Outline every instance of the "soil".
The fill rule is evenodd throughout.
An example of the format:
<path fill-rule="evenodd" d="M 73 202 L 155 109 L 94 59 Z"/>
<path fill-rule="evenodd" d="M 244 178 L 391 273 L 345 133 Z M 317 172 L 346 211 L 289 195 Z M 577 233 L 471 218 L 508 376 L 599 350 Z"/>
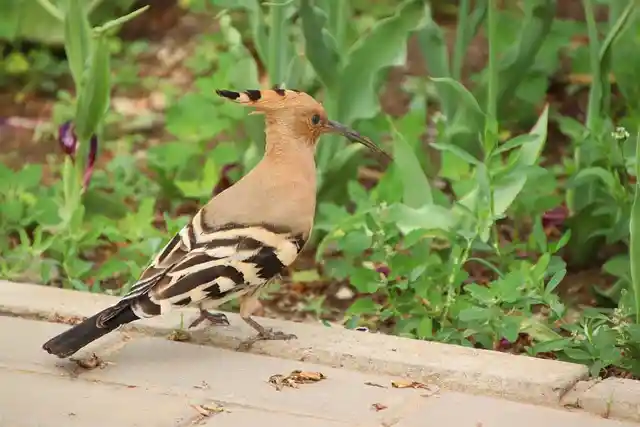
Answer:
<path fill-rule="evenodd" d="M 139 58 L 140 77 L 155 76 L 189 91 L 194 76 L 182 65 L 182 60 L 196 47 L 196 35 L 213 30 L 210 19 L 187 14 L 177 6 L 174 0 L 157 1 L 151 10 L 124 26 L 120 36 L 125 40 L 146 39 L 150 46 L 148 52 Z M 27 163 L 47 163 L 47 158 L 60 156 L 55 133 L 49 133 L 36 139 L 36 128 L 50 119 L 55 99 L 52 94 L 31 93 L 19 103 L 14 99 L 18 86 L 0 88 L 0 143 L 2 147 L 0 161 L 16 169 Z M 358 296 L 344 283 L 325 283 L 321 282 L 295 283 L 285 278 L 280 289 L 263 302 L 263 312 L 258 314 L 301 321 L 317 321 L 318 313 L 305 311 L 308 302 L 320 298 L 325 298 L 322 312 L 319 317 L 334 322 L 340 322 L 346 309 Z M 406 66 L 394 68 L 390 72 L 380 100 L 385 112 L 393 116 L 402 116 L 408 109 L 411 94 L 403 92 L 402 85 L 408 76 L 426 76 L 426 69 L 417 41 L 413 37 L 408 44 L 408 58 Z M 561 284 L 559 291 L 569 301 L 578 305 L 593 305 L 595 301 L 590 290 L 593 282 L 605 287 L 612 283 L 612 278 L 605 275 L 597 267 L 586 270 L 571 272 Z M 124 114 L 134 114 L 142 110 L 153 111 L 161 114 L 165 106 L 156 91 L 139 88 L 115 91 L 112 106 Z M 585 92 L 568 98 L 563 84 L 553 82 L 547 99 L 565 113 L 579 118 L 586 104 Z M 480 33 L 470 44 L 463 74 L 465 79 L 484 68 L 487 56 L 485 37 Z M 555 127 L 551 126 L 544 156 L 549 163 L 557 162 L 567 150 L 567 142 Z M 558 7 L 558 17 L 575 18 L 582 16 L 581 0 L 563 0 Z M 161 120 L 145 130 L 148 144 L 158 144 L 169 137 L 163 132 Z M 295 270 L 314 269 L 313 253 L 306 253 L 294 266 Z M 445 20 L 443 26 L 447 43 L 452 49 L 456 23 Z M 103 152 L 97 168 L 110 158 L 109 153 Z M 61 83 L 61 87 L 70 90 L 69 81 Z M 556 77 L 559 82 L 564 80 L 561 75 Z M 424 143 L 427 150 L 429 142 L 425 139 Z"/>

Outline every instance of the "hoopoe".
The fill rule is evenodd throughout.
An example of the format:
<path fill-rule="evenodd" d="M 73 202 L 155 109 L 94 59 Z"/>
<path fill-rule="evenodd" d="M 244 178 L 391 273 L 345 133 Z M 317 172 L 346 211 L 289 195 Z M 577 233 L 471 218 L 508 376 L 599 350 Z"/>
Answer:
<path fill-rule="evenodd" d="M 120 301 L 47 341 L 43 346 L 44 350 L 61 358 L 68 357 L 93 341 L 123 325 L 141 319 L 162 315 L 175 308 L 192 306 L 199 308 L 200 316 L 191 323 L 190 328 L 207 319 L 213 325 L 229 325 L 227 318 L 223 313 L 213 314 L 206 311 L 234 298 L 240 298 L 240 316 L 258 333 L 243 344 L 264 340 L 285 340 L 297 338 L 293 335 L 265 328 L 250 317 L 257 308 L 259 294 L 266 284 L 294 262 L 309 237 L 313 225 L 316 203 L 316 170 L 314 158 L 316 144 L 320 136 L 327 133 L 337 133 L 387 156 L 386 152 L 377 147 L 373 142 L 341 124 L 329 119 L 321 104 L 304 92 L 274 88 L 269 90 L 247 90 L 243 92 L 216 90 L 219 96 L 256 109 L 249 114 L 264 114 L 266 124 L 266 143 L 264 156 L 252 170 L 237 182 L 211 199 L 162 249 L 125 296 Z"/>

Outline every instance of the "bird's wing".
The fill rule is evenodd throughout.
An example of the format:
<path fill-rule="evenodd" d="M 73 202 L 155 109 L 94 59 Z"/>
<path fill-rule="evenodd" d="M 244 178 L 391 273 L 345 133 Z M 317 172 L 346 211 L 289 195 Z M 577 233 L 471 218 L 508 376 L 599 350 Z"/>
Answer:
<path fill-rule="evenodd" d="M 206 227 L 199 213 L 163 248 L 137 281 L 117 305 L 133 305 L 136 314 L 143 317 L 150 317 L 162 314 L 177 306 L 186 306 L 208 299 L 216 300 L 254 286 L 259 286 L 278 274 L 295 260 L 305 243 L 302 235 L 295 235 L 289 229 L 263 224 L 227 224 L 221 227 L 211 228 Z"/>

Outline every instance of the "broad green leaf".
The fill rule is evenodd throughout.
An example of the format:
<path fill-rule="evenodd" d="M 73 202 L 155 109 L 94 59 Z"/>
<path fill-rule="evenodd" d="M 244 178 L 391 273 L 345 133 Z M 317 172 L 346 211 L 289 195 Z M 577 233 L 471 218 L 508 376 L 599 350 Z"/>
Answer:
<path fill-rule="evenodd" d="M 331 92 L 333 90 L 339 68 L 339 55 L 330 44 L 326 42 L 323 34 L 327 31 L 324 27 L 326 20 L 326 16 L 321 9 L 312 5 L 310 0 L 301 0 L 300 9 L 300 13 L 302 21 L 302 28 L 305 40 L 305 46 L 306 56 L 312 65 L 320 80 Z"/>
<path fill-rule="evenodd" d="M 407 234 L 417 229 L 428 230 L 439 230 L 447 232 L 455 226 L 456 222 L 456 218 L 449 209 L 433 204 L 425 205 L 418 209 L 415 209 L 405 205 L 399 204 L 390 206 L 387 210 L 388 219 L 396 224 L 398 228 L 402 233 Z"/>
<path fill-rule="evenodd" d="M 431 147 L 441 151 L 446 151 L 451 153 L 468 163 L 477 166 L 482 163 L 474 157 L 465 150 L 452 144 L 446 143 L 432 143 Z"/>
<path fill-rule="evenodd" d="M 565 269 L 561 269 L 554 274 L 548 282 L 545 288 L 545 292 L 547 293 L 551 293 L 561 282 L 564 278 L 567 272 L 567 270 Z"/>
<path fill-rule="evenodd" d="M 500 145 L 492 152 L 492 156 L 494 156 L 521 146 L 530 143 L 534 142 L 537 136 L 532 134 L 523 134 L 515 137 L 507 141 Z"/>
<path fill-rule="evenodd" d="M 268 48 L 267 44 L 268 40 L 268 35 L 265 23 L 265 18 L 258 0 L 212 0 L 212 3 L 222 8 L 237 9 L 245 9 L 248 15 L 250 25 L 252 33 L 252 42 L 254 43 L 259 56 L 263 63 L 267 63 L 268 59 Z"/>
<path fill-rule="evenodd" d="M 445 93 L 450 93 L 454 98 L 447 101 L 457 104 L 455 115 L 456 117 L 448 117 L 449 122 L 455 122 L 456 118 L 464 119 L 465 127 L 475 132 L 482 132 L 484 129 L 485 115 L 475 97 L 459 82 L 447 77 L 441 78 L 430 78 L 434 83 L 439 94 Z"/>
<path fill-rule="evenodd" d="M 351 305 L 347 311 L 347 313 L 352 315 L 365 314 L 376 314 L 379 309 L 379 305 L 374 302 L 371 298 L 367 297 L 363 298 L 359 298 Z"/>
<path fill-rule="evenodd" d="M 418 208 L 425 205 L 433 204 L 433 199 L 430 184 L 422 168 L 413 148 L 404 138 L 392 124 L 394 136 L 394 160 L 403 184 L 403 203 L 412 208 Z"/>
<path fill-rule="evenodd" d="M 81 0 L 68 0 L 65 16 L 64 28 L 65 38 L 65 50 L 69 63 L 72 76 L 75 83 L 76 91 L 80 93 L 83 82 L 84 73 L 86 65 L 92 53 L 92 40 L 91 29 L 85 8 L 88 2 Z"/>
<path fill-rule="evenodd" d="M 493 182 L 494 215 L 502 215 L 509 207 L 522 190 L 526 182 L 527 178 L 527 174 L 518 174 L 516 169 L 513 174 L 505 177 L 498 182 Z M 546 105 L 542 113 L 530 133 L 537 137 L 521 146 L 518 160 L 519 166 L 530 166 L 536 163 L 544 146 L 547 137 L 548 115 L 548 105 Z M 479 192 L 477 187 L 463 197 L 459 202 L 470 210 L 475 212 L 475 207 L 478 201 Z"/>
<path fill-rule="evenodd" d="M 279 85 L 283 83 L 285 79 L 286 68 L 294 54 L 291 43 L 288 43 L 290 22 L 287 16 L 287 10 L 292 1 L 289 0 L 272 0 L 268 3 L 270 4 L 269 21 L 268 56 L 266 64 L 271 85 Z"/>
<path fill-rule="evenodd" d="M 556 0 L 533 0 L 525 3 L 526 14 L 520 34 L 516 38 L 516 42 L 501 56 L 498 66 L 498 76 L 499 86 L 497 103 L 499 111 L 503 111 L 514 97 L 516 90 L 520 84 L 527 76 L 534 65 L 538 54 L 550 31 L 555 18 L 556 6 Z"/>
<path fill-rule="evenodd" d="M 449 56 L 443 32 L 439 25 L 434 20 L 431 11 L 431 6 L 427 5 L 425 8 L 426 22 L 422 29 L 417 32 L 418 41 L 426 61 L 426 66 L 431 77 L 450 77 Z"/>
<path fill-rule="evenodd" d="M 110 100 L 110 53 L 106 34 L 101 34 L 98 38 L 93 50 L 90 61 L 90 66 L 88 70 L 86 84 L 84 84 L 79 94 L 76 116 L 76 127 L 79 140 L 81 144 L 88 148 L 88 142 L 92 135 L 98 132 L 98 127 L 108 109 Z"/>
<path fill-rule="evenodd" d="M 584 184 L 588 181 L 592 179 L 599 179 L 608 187 L 608 191 L 612 191 L 619 186 L 616 179 L 611 172 L 601 167 L 594 166 L 592 167 L 588 167 L 584 169 L 581 169 L 571 181 L 570 186 L 572 187 L 576 187 Z"/>
<path fill-rule="evenodd" d="M 407 39 L 410 32 L 416 29 L 423 17 L 424 2 L 420 0 L 408 0 L 401 4 L 394 16 L 378 21 L 370 31 L 353 45 L 345 60 L 345 65 L 341 74 L 339 91 L 333 94 L 338 98 L 338 119 L 348 125 L 359 119 L 365 119 L 373 117 L 381 110 L 377 95 L 377 77 L 380 72 L 388 67 L 405 63 Z"/>

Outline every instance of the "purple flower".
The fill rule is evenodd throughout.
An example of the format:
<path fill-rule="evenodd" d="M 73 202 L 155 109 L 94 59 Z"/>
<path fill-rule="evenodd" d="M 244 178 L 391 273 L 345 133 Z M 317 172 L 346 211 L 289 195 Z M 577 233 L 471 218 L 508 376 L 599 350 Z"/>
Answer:
<path fill-rule="evenodd" d="M 389 277 L 390 273 L 390 269 L 388 266 L 384 265 L 377 266 L 375 271 L 379 273 L 384 275 L 385 277 Z"/>
<path fill-rule="evenodd" d="M 68 155 L 74 158 L 78 143 L 71 121 L 67 121 L 59 127 L 59 143 L 63 151 Z"/>
<path fill-rule="evenodd" d="M 68 154 L 75 163 L 75 156 L 78 146 L 78 140 L 71 121 L 67 121 L 59 127 L 59 145 L 67 156 Z M 90 140 L 90 144 L 88 158 L 83 177 L 83 189 L 87 188 L 91 179 L 97 155 L 98 143 L 98 138 L 94 133 Z"/>
<path fill-rule="evenodd" d="M 542 217 L 542 224 L 544 228 L 551 227 L 557 228 L 561 227 L 568 216 L 568 209 L 564 206 L 559 206 L 544 213 Z"/>

